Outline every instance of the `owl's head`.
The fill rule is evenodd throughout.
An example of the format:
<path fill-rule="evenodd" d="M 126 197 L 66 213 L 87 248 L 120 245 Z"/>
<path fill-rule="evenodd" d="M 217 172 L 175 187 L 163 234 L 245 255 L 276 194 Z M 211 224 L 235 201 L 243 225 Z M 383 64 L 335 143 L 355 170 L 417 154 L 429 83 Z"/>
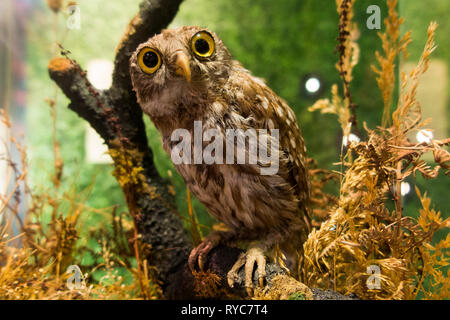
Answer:
<path fill-rule="evenodd" d="M 156 35 L 140 45 L 130 59 L 130 70 L 133 86 L 142 109 L 152 117 L 171 116 L 179 109 L 194 104 L 200 104 L 201 99 L 207 99 L 208 93 L 213 86 L 220 87 L 220 84 L 228 79 L 232 65 L 231 55 L 220 39 L 214 33 L 196 26 L 187 26 L 172 30 L 163 30 L 161 34 Z"/>

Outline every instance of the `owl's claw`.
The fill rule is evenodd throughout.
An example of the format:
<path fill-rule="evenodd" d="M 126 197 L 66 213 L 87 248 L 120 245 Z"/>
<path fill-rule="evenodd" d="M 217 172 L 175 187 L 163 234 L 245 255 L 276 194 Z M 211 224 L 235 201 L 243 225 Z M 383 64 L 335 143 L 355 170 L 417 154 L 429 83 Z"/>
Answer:
<path fill-rule="evenodd" d="M 188 264 L 191 272 L 194 272 L 197 261 L 199 268 L 203 273 L 206 262 L 208 253 L 219 244 L 219 240 L 212 236 L 204 239 L 202 243 L 192 250 L 188 259 Z"/>
<path fill-rule="evenodd" d="M 256 262 L 257 268 L 259 281 L 259 285 L 263 287 L 266 274 L 265 269 L 266 263 L 266 259 L 263 250 L 259 247 L 255 246 L 248 249 L 246 253 L 242 253 L 231 269 L 228 273 L 227 278 L 229 286 L 233 289 L 235 281 L 238 279 L 238 272 L 241 267 L 245 265 L 245 285 L 248 295 L 253 295 L 253 270 Z"/>

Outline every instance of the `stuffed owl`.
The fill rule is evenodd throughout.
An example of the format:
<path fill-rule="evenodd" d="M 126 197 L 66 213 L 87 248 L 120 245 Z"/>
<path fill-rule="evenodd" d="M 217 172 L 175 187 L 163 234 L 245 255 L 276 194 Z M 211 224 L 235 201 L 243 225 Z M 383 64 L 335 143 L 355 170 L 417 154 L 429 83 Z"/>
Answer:
<path fill-rule="evenodd" d="M 306 149 L 302 135 L 293 112 L 286 102 L 271 90 L 262 79 L 255 77 L 237 61 L 232 59 L 229 51 L 216 34 L 196 26 L 186 26 L 175 30 L 164 30 L 140 45 L 130 59 L 130 70 L 133 87 L 143 112 L 148 115 L 161 134 L 163 147 L 167 153 L 172 154 L 178 142 L 173 141 L 173 133 L 180 128 L 194 135 L 194 127 L 200 123 L 202 130 L 214 129 L 216 133 L 215 139 L 226 144 L 228 130 L 258 130 L 258 137 L 269 142 L 271 149 L 276 148 L 278 170 L 270 174 L 261 174 L 261 170 L 268 163 L 243 161 L 232 163 L 221 161 L 211 163 L 188 161 L 174 163 L 175 168 L 182 177 L 191 191 L 205 206 L 209 213 L 226 227 L 211 232 L 190 254 L 189 265 L 193 271 L 197 266 L 203 271 L 208 253 L 218 244 L 237 245 L 247 245 L 247 249 L 238 259 L 228 274 L 228 283 L 232 287 L 241 268 L 245 269 L 245 285 L 251 293 L 253 272 L 256 267 L 260 285 L 264 284 L 266 255 L 270 256 L 296 274 L 302 254 L 302 245 L 310 230 L 310 220 L 306 209 L 309 197 L 306 164 Z M 254 152 L 249 143 L 235 143 L 234 152 L 244 151 L 247 160 Z M 279 133 L 276 140 L 270 133 L 275 130 Z M 185 159 L 190 160 L 195 156 L 187 152 Z M 184 143 L 194 144 L 194 139 L 188 140 Z M 201 147 L 209 142 L 201 140 Z"/>

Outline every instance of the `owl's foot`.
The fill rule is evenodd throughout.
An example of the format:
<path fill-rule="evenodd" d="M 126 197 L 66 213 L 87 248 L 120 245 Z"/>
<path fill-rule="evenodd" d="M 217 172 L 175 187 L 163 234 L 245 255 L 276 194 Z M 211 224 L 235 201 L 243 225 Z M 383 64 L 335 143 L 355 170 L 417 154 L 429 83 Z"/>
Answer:
<path fill-rule="evenodd" d="M 229 286 L 233 289 L 235 281 L 239 278 L 238 273 L 241 267 L 245 265 L 245 285 L 248 295 L 253 295 L 253 270 L 256 262 L 259 280 L 259 284 L 262 288 L 264 285 L 264 281 L 266 274 L 265 270 L 266 262 L 266 258 L 264 254 L 264 250 L 260 246 L 256 245 L 250 245 L 246 252 L 241 254 L 231 269 L 228 273 L 227 278 Z"/>
<path fill-rule="evenodd" d="M 191 271 L 194 272 L 197 262 L 199 267 L 199 268 L 203 273 L 205 265 L 207 256 L 209 252 L 219 244 L 222 238 L 220 234 L 213 231 L 202 241 L 202 243 L 192 250 L 188 259 L 188 264 Z"/>

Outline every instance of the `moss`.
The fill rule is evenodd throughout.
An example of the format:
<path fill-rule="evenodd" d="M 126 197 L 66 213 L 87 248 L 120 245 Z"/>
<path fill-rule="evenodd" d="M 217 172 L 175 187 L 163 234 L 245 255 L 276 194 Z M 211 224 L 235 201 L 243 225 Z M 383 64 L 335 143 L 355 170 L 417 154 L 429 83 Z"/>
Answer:
<path fill-rule="evenodd" d="M 313 294 L 311 290 L 304 284 L 287 275 L 276 275 L 272 280 L 270 286 L 261 291 L 257 292 L 255 295 L 255 299 L 272 300 L 313 300 Z"/>
<path fill-rule="evenodd" d="M 288 298 L 288 300 L 307 300 L 305 294 L 300 292 L 298 292 L 291 294 Z"/>
<path fill-rule="evenodd" d="M 121 50 L 124 44 L 129 38 L 132 35 L 136 32 L 136 27 L 142 24 L 142 19 L 140 14 L 138 13 L 130 22 L 127 26 L 127 28 L 117 47 L 116 52 L 116 54 Z"/>
<path fill-rule="evenodd" d="M 49 70 L 54 71 L 61 72 L 65 72 L 72 68 L 73 66 L 72 62 L 68 59 L 66 58 L 62 58 L 58 57 L 50 60 L 48 67 Z"/>
<path fill-rule="evenodd" d="M 111 144 L 118 147 L 111 147 L 108 152 L 111 156 L 115 163 L 115 167 L 112 173 L 123 189 L 126 186 L 134 186 L 138 192 L 146 190 L 151 193 L 151 189 L 147 184 L 142 165 L 143 154 L 135 148 L 131 148 L 125 149 L 120 146 L 119 141 L 113 141 Z"/>
<path fill-rule="evenodd" d="M 221 278 L 214 273 L 210 272 L 193 272 L 195 279 L 195 286 L 194 290 L 197 295 L 202 298 L 216 298 L 227 295 L 226 291 L 221 283 Z"/>

